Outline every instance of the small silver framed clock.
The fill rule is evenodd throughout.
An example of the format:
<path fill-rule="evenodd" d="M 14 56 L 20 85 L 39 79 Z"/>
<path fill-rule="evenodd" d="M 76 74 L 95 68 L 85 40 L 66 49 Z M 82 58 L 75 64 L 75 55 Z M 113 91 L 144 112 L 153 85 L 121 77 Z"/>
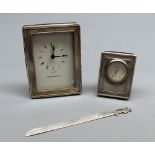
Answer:
<path fill-rule="evenodd" d="M 28 78 L 29 84 L 29 88 L 30 94 L 32 98 L 51 97 L 80 94 L 82 89 L 81 74 L 81 59 L 80 36 L 80 26 L 76 23 L 60 23 L 56 24 L 51 24 L 29 25 L 23 26 L 23 36 L 24 44 L 25 58 Z"/>
<path fill-rule="evenodd" d="M 133 78 L 134 70 L 136 59 L 136 55 L 132 53 L 119 52 L 113 51 L 107 51 L 101 54 L 100 70 L 99 72 L 98 91 L 98 96 L 103 96 L 116 98 L 125 99 L 129 99 L 131 88 Z"/>

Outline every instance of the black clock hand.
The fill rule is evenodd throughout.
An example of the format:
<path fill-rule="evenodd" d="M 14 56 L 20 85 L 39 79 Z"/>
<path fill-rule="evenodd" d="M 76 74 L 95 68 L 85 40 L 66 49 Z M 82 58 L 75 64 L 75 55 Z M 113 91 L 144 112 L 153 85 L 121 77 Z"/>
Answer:
<path fill-rule="evenodd" d="M 62 55 L 62 57 L 67 57 L 69 55 Z"/>
<path fill-rule="evenodd" d="M 55 57 L 63 57 L 61 56 L 56 56 L 55 54 Z"/>
<path fill-rule="evenodd" d="M 55 47 L 52 43 L 51 41 L 51 45 L 50 43 L 52 50 L 52 55 L 54 55 L 55 49 Z"/>
<path fill-rule="evenodd" d="M 117 74 L 118 70 L 115 70 L 115 71 L 112 76 L 113 77 Z"/>
<path fill-rule="evenodd" d="M 53 56 L 54 54 L 54 52 L 52 46 L 53 48 L 52 41 L 50 45 L 51 45 L 52 53 Z"/>
<path fill-rule="evenodd" d="M 68 55 L 56 56 L 55 54 L 55 57 L 67 57 Z"/>

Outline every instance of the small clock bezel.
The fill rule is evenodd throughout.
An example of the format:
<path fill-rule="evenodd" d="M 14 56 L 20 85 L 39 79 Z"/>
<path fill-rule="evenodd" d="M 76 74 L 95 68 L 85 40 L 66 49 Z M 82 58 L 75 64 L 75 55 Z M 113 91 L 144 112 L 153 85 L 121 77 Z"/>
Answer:
<path fill-rule="evenodd" d="M 72 95 L 76 95 L 81 94 L 82 87 L 81 68 L 81 50 L 80 31 L 80 25 L 74 22 L 72 23 L 59 23 L 45 24 L 27 25 L 23 26 L 22 33 L 23 31 L 23 39 L 24 47 L 25 59 L 27 71 L 28 80 L 29 86 L 29 90 L 31 98 L 35 98 L 54 97 Z M 68 33 L 72 32 L 73 33 L 73 37 L 72 43 L 73 41 L 73 46 L 74 72 L 74 85 L 73 87 L 69 87 L 57 89 L 51 89 L 53 88 L 43 91 L 38 91 L 37 87 L 36 78 L 36 77 L 33 53 L 33 47 L 32 38 L 34 35 L 43 34 L 51 34 L 52 36 L 52 33 L 61 33 L 63 32 Z"/>
<path fill-rule="evenodd" d="M 128 66 L 126 62 L 120 59 L 114 59 L 110 61 L 109 61 L 106 66 L 106 77 L 109 81 L 110 82 L 114 84 L 120 84 L 126 81 L 128 74 Z M 111 64 L 116 63 L 119 62 L 124 65 L 126 70 L 126 74 L 125 75 L 121 81 L 116 81 L 110 78 L 108 74 L 108 68 L 109 68 Z"/>

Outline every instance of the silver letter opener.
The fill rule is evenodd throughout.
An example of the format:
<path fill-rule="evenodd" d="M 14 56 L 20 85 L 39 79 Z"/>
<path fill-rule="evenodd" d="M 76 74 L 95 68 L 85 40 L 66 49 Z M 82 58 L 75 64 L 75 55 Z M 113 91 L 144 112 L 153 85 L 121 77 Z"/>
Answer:
<path fill-rule="evenodd" d="M 92 121 L 99 119 L 108 117 L 113 116 L 118 116 L 120 114 L 128 114 L 126 113 L 131 112 L 131 109 L 128 107 L 124 107 L 126 108 L 118 109 L 116 111 L 105 113 L 106 112 L 101 112 L 96 114 L 85 116 L 71 120 L 70 121 L 62 122 L 56 124 L 44 126 L 42 127 L 34 128 L 30 130 L 27 132 L 26 132 L 25 136 L 31 136 L 47 132 L 52 131 L 63 128 L 76 125 L 83 123 L 89 122 Z"/>

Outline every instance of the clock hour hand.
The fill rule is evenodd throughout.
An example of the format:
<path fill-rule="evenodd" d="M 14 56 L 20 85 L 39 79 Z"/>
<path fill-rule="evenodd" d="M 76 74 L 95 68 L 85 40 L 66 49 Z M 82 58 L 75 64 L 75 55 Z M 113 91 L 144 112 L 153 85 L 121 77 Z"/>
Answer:
<path fill-rule="evenodd" d="M 62 55 L 62 57 L 67 57 L 69 55 Z"/>
<path fill-rule="evenodd" d="M 56 56 L 55 54 L 55 57 L 67 57 L 69 55 L 64 55 L 58 56 L 60 55 Z"/>

